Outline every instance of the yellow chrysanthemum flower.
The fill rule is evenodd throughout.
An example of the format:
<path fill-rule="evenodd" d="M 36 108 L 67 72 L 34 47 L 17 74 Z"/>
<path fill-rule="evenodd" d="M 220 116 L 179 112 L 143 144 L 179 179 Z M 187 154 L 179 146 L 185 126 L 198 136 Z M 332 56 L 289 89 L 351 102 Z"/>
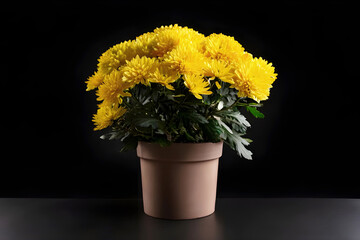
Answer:
<path fill-rule="evenodd" d="M 181 74 L 201 74 L 204 67 L 205 62 L 205 58 L 204 57 L 197 49 L 190 45 L 187 45 L 183 44 L 185 45 L 180 45 L 167 54 L 165 55 L 163 60 L 169 67 L 170 68 L 180 73 Z"/>
<path fill-rule="evenodd" d="M 121 66 L 126 63 L 126 61 L 131 59 L 137 55 L 137 50 L 136 41 L 125 41 L 115 45 L 109 49 L 99 58 L 98 71 L 102 72 L 105 74 L 110 74 L 113 70 L 117 69 Z"/>
<path fill-rule="evenodd" d="M 149 82 L 159 83 L 160 84 L 171 90 L 175 90 L 173 86 L 171 85 L 170 84 L 176 81 L 180 76 L 177 72 L 172 70 L 168 68 L 163 64 L 156 68 L 154 72 L 150 74 L 149 79 L 148 77 Z"/>
<path fill-rule="evenodd" d="M 214 33 L 206 37 L 203 47 L 204 55 L 207 57 L 214 59 L 222 60 L 229 63 L 237 61 L 240 56 L 244 53 L 244 49 L 241 44 L 234 39 L 234 37 L 223 35 L 225 34 L 216 34 Z"/>
<path fill-rule="evenodd" d="M 121 71 L 115 70 L 110 73 L 110 74 L 105 76 L 104 82 L 99 87 L 97 93 L 98 98 L 96 99 L 99 101 L 103 101 L 103 104 L 108 105 L 117 104 L 122 102 L 122 101 L 121 97 L 126 96 L 130 96 L 130 94 L 124 91 L 128 89 L 133 86 L 130 82 L 125 82 L 122 80 L 123 76 L 123 75 Z"/>
<path fill-rule="evenodd" d="M 159 57 L 163 57 L 167 53 L 171 51 L 175 48 L 181 44 L 186 43 L 190 43 L 195 46 L 200 48 L 200 43 L 202 43 L 205 37 L 201 34 L 194 30 L 190 28 L 185 27 L 181 27 L 176 24 L 175 25 L 165 26 L 160 27 L 155 29 L 154 32 L 156 36 L 154 40 L 155 43 L 153 47 L 153 53 L 152 51 L 153 56 Z"/>
<path fill-rule="evenodd" d="M 120 70 L 123 74 L 122 80 L 126 82 L 131 83 L 131 85 L 135 85 L 141 83 L 145 85 L 149 85 L 149 81 L 148 78 L 149 78 L 151 73 L 152 73 L 157 69 L 160 64 L 158 60 L 154 58 L 151 58 L 144 56 L 140 58 L 137 54 L 137 56 L 129 61 L 126 61 L 126 65 Z"/>
<path fill-rule="evenodd" d="M 235 87 L 238 91 L 238 97 L 248 97 L 253 99 L 258 102 L 267 99 L 270 93 L 270 88 L 272 87 L 272 83 L 276 80 L 277 75 L 274 71 L 272 64 L 261 58 L 252 58 L 251 54 L 246 53 L 238 60 L 240 60 L 236 65 L 234 81 L 233 87 Z"/>
<path fill-rule="evenodd" d="M 232 84 L 234 84 L 233 75 L 234 77 L 233 69 L 232 67 L 221 60 L 211 59 L 206 62 L 204 68 L 204 76 L 209 77 L 210 77 L 210 80 L 215 80 L 213 79 L 218 78 L 223 81 Z M 220 87 L 217 84 L 218 88 Z"/>
<path fill-rule="evenodd" d="M 135 43 L 136 55 L 139 55 L 140 57 L 144 56 L 151 57 L 152 55 L 153 49 L 156 43 L 155 40 L 156 34 L 152 32 L 148 32 L 136 37 Z"/>
<path fill-rule="evenodd" d="M 103 83 L 104 76 L 105 75 L 103 75 L 99 72 L 95 72 L 91 77 L 90 76 L 86 82 L 87 86 L 86 92 L 87 91 L 89 91 L 94 89 L 101 85 L 102 81 Z"/>
<path fill-rule="evenodd" d="M 109 106 L 107 105 L 100 105 L 98 110 L 96 114 L 94 114 L 93 119 L 93 121 L 96 127 L 95 126 L 94 130 L 100 130 L 112 125 L 113 121 L 119 118 L 126 112 L 126 108 L 121 107 L 117 104 L 114 104 Z"/>
<path fill-rule="evenodd" d="M 152 55 L 158 57 L 163 57 L 164 55 L 172 50 L 179 45 L 180 41 L 181 41 L 181 37 L 179 33 L 180 28 L 176 27 L 168 27 L 166 28 L 162 27 L 154 30 L 155 34 L 156 34 L 154 48 L 152 52 Z"/>
<path fill-rule="evenodd" d="M 210 89 L 209 82 L 204 79 L 202 75 L 189 74 L 185 74 L 184 77 L 184 83 L 185 85 L 194 96 L 199 99 L 202 99 L 202 96 L 199 94 L 208 95 L 212 94 L 212 92 L 208 90 Z"/>
<path fill-rule="evenodd" d="M 87 91 L 92 90 L 96 88 L 101 85 L 107 75 L 109 75 L 113 70 L 117 70 L 128 60 L 132 59 L 137 53 L 139 48 L 139 44 L 135 41 L 125 41 L 115 45 L 102 54 L 98 60 L 98 67 L 97 72 L 86 81 L 87 85 Z"/>

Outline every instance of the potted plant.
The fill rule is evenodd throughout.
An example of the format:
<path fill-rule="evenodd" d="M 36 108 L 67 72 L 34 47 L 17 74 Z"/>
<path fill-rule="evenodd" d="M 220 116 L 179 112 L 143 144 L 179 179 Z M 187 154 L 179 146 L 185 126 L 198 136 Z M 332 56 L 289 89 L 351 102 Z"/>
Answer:
<path fill-rule="evenodd" d="M 99 103 L 97 112 L 93 118 L 96 131 L 112 127 L 109 132 L 101 136 L 102 139 L 119 139 L 123 144 L 121 151 L 137 148 L 137 153 L 140 158 L 142 179 L 144 210 L 146 214 L 156 217 L 175 219 L 186 219 L 206 216 L 214 212 L 215 206 L 218 160 L 222 153 L 223 141 L 241 156 L 250 160 L 253 154 L 245 148 L 252 141 L 244 136 L 250 124 L 240 112 L 248 111 L 258 119 L 264 116 L 257 108 L 261 106 L 260 102 L 268 98 L 270 89 L 277 76 L 272 65 L 262 58 L 258 58 L 245 51 L 241 44 L 232 37 L 221 34 L 213 34 L 206 36 L 188 27 L 174 25 L 161 27 L 130 40 L 122 42 L 110 48 L 99 57 L 97 70 L 87 81 L 87 91 L 95 90 Z"/>

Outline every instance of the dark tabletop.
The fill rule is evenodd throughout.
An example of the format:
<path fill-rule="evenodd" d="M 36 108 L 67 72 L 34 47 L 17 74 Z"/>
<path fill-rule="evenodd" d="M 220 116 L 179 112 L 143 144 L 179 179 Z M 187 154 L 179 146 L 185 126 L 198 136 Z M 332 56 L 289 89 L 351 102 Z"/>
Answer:
<path fill-rule="evenodd" d="M 218 198 L 216 205 L 216 212 L 210 216 L 201 219 L 173 221 L 153 218 L 146 215 L 142 212 L 142 204 L 140 200 L 109 199 L 9 199 L 0 199 L 0 240 L 94 240 L 161 239 L 203 239 L 210 240 L 214 239 L 261 240 L 271 239 L 282 240 L 360 240 L 360 200 L 354 199 L 314 199 L 292 198 Z"/>

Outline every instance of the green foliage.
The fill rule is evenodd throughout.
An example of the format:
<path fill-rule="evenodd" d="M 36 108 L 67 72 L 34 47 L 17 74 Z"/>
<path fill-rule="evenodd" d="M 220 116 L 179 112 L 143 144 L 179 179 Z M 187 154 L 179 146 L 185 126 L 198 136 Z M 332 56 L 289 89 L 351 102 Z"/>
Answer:
<path fill-rule="evenodd" d="M 248 106 L 246 106 L 247 111 L 248 111 L 254 116 L 257 118 L 264 118 L 264 114 L 257 110 L 256 107 Z"/>
<path fill-rule="evenodd" d="M 190 142 L 194 143 L 203 142 L 215 142 L 224 141 L 241 156 L 251 160 L 251 152 L 245 148 L 251 140 L 243 138 L 250 124 L 240 112 L 243 107 L 257 118 L 262 118 L 265 116 L 255 108 L 260 106 L 259 104 L 244 98 L 238 98 L 235 89 L 229 88 L 228 83 L 222 82 L 222 88 L 218 89 L 212 80 L 210 90 L 215 94 L 209 95 L 203 95 L 203 99 L 198 99 L 193 96 L 183 84 L 183 81 L 177 81 L 172 85 L 176 85 L 174 92 L 159 84 L 153 83 L 149 86 L 145 86 L 140 84 L 129 90 L 131 97 L 125 97 L 122 104 L 128 109 L 125 114 L 118 119 L 113 126 L 112 131 L 101 136 L 102 139 L 119 140 L 123 143 L 122 151 L 133 149 L 137 146 L 137 141 L 146 141 L 158 143 L 162 146 L 166 146 L 174 142 Z"/>

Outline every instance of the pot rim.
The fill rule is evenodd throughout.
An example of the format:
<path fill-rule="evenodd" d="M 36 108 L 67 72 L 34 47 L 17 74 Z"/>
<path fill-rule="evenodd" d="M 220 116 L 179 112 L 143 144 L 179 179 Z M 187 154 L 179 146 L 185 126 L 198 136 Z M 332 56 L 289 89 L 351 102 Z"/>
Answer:
<path fill-rule="evenodd" d="M 160 144 L 151 142 L 139 141 L 137 149 L 137 156 L 144 160 L 160 161 L 171 162 L 194 162 L 214 160 L 219 159 L 222 155 L 223 141 L 218 142 L 214 143 L 213 142 L 193 143 L 173 143 L 170 145 L 165 147 L 161 147 Z"/>

